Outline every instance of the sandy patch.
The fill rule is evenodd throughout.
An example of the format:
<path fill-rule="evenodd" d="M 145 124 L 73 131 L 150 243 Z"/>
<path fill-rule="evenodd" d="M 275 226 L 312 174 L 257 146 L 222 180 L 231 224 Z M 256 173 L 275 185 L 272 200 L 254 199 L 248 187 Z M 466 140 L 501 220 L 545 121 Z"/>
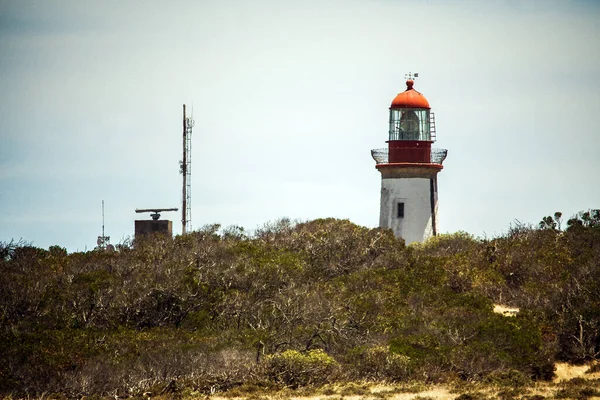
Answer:
<path fill-rule="evenodd" d="M 407 393 L 395 394 L 388 399 L 405 400 L 411 400 L 417 397 L 426 398 L 431 398 L 443 400 L 451 400 L 458 396 L 456 394 L 452 394 L 446 389 L 441 387 L 429 390 L 418 393 Z"/>
<path fill-rule="evenodd" d="M 556 369 L 555 373 L 557 377 L 552 381 L 556 383 L 558 382 L 567 381 L 577 377 L 588 379 L 600 379 L 600 372 L 588 373 L 586 372 L 590 369 L 591 365 L 570 365 L 566 363 L 555 363 Z"/>
<path fill-rule="evenodd" d="M 519 313 L 520 309 L 515 307 L 506 306 L 506 305 L 495 304 L 494 307 L 493 311 L 496 313 L 509 317 L 515 316 Z"/>

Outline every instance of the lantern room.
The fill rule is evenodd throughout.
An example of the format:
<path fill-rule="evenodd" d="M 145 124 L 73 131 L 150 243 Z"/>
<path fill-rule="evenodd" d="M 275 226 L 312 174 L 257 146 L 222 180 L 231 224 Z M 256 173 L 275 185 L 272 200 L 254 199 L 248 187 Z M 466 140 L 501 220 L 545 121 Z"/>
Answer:
<path fill-rule="evenodd" d="M 414 81 L 409 79 L 406 83 L 407 89 L 395 97 L 390 107 L 389 132 L 389 140 L 431 141 L 430 120 L 430 107 L 427 99 L 413 88 Z"/>
<path fill-rule="evenodd" d="M 395 97 L 390 107 L 389 122 L 389 134 L 388 147 L 390 163 L 429 163 L 431 158 L 431 144 L 435 139 L 435 132 L 432 128 L 433 113 L 431 113 L 428 101 L 422 94 L 413 88 L 415 82 L 409 78 L 406 82 L 407 89 Z"/>

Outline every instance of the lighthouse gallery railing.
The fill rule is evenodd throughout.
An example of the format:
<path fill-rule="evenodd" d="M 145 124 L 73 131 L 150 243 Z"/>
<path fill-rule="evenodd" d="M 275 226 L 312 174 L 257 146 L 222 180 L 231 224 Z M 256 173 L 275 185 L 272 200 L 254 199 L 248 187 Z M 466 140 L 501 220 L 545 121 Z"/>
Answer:
<path fill-rule="evenodd" d="M 435 164 L 439 164 L 441 165 L 447 156 L 447 149 L 431 148 L 430 163 Z M 373 158 L 377 164 L 388 164 L 388 148 L 381 148 L 379 149 L 375 149 L 371 150 L 371 154 Z"/>

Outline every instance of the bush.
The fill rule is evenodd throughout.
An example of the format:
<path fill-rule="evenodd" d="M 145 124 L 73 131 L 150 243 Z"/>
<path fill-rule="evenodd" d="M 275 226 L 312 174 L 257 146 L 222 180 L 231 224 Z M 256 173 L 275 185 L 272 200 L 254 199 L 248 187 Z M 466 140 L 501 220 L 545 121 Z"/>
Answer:
<path fill-rule="evenodd" d="M 487 396 L 480 392 L 473 392 L 471 393 L 465 393 L 460 395 L 455 398 L 455 400 L 483 400 L 487 399 Z"/>
<path fill-rule="evenodd" d="M 500 238 L 478 239 L 463 233 L 438 236 L 421 245 L 406 246 L 388 230 L 363 228 L 345 220 L 323 219 L 298 224 L 283 220 L 250 234 L 237 227 L 221 230 L 217 224 L 173 239 L 160 236 L 118 246 L 116 250 L 68 253 L 57 245 L 43 251 L 23 242 L 0 243 L 0 385 L 0 396 L 53 394 L 97 396 L 117 390 L 132 396 L 164 388 L 176 379 L 178 388 L 208 394 L 245 384 L 302 386 L 343 378 L 398 381 L 408 378 L 431 382 L 459 378 L 465 381 L 494 380 L 499 384 L 552 378 L 554 360 L 582 363 L 598 357 L 600 347 L 600 211 L 582 213 L 563 231 L 549 219 L 542 229 L 519 225 Z M 510 304 L 522 310 L 514 319 L 492 313 L 494 303 Z M 282 350 L 320 348 L 344 362 L 345 375 L 337 374 L 337 363 L 322 351 L 302 353 Z M 504 398 L 519 395 L 508 386 L 502 386 Z M 581 386 L 575 394 L 588 397 L 593 388 Z"/>
<path fill-rule="evenodd" d="M 356 372 L 357 378 L 369 380 L 382 380 L 399 381 L 407 378 L 410 372 L 410 367 L 411 361 L 409 357 L 401 354 L 391 353 L 387 347 L 379 346 L 370 348 L 359 347 L 354 349 L 351 353 L 348 362 Z"/>
<path fill-rule="evenodd" d="M 323 384 L 328 382 L 337 370 L 338 364 L 334 359 L 323 351 L 319 350 L 312 350 L 304 353 L 294 350 L 290 350 L 277 354 L 270 355 L 265 358 L 265 372 L 268 379 L 292 388 L 315 384 Z"/>
<path fill-rule="evenodd" d="M 510 370 L 498 370 L 493 372 L 486 377 L 485 381 L 490 384 L 501 386 L 517 388 L 521 388 L 526 386 L 531 383 L 531 379 L 523 373 L 521 371 L 509 369 Z"/>

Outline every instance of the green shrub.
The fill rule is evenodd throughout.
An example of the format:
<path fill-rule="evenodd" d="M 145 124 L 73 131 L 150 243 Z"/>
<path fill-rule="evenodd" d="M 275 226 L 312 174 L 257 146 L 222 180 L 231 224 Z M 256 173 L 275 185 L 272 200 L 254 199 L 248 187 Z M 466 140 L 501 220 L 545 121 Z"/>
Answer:
<path fill-rule="evenodd" d="M 526 393 L 527 393 L 527 390 L 523 388 L 505 388 L 497 393 L 496 395 L 499 400 L 506 400 L 521 399 L 522 396 Z"/>
<path fill-rule="evenodd" d="M 288 350 L 284 352 L 267 356 L 264 361 L 265 371 L 267 378 L 277 383 L 293 388 L 315 384 L 323 384 L 328 382 L 337 370 L 338 364 L 334 359 L 323 351 L 319 350 L 312 350 L 304 353 L 294 350 Z"/>
<path fill-rule="evenodd" d="M 374 347 L 360 347 L 353 349 L 348 360 L 350 364 L 355 371 L 358 379 L 399 381 L 407 378 L 411 369 L 411 361 L 409 357 L 404 355 L 390 352 L 387 347 L 379 346 Z"/>
<path fill-rule="evenodd" d="M 455 400 L 486 400 L 487 396 L 480 392 L 473 392 L 469 393 L 465 393 L 460 395 L 455 398 Z"/>
<path fill-rule="evenodd" d="M 360 385 L 355 383 L 351 383 L 341 389 L 340 394 L 342 396 L 365 396 L 370 394 L 371 392 L 368 386 L 369 385 L 364 384 Z"/>
<path fill-rule="evenodd" d="M 485 382 L 491 384 L 501 386 L 517 388 L 521 388 L 526 386 L 531 383 L 531 379 L 522 372 L 517 370 L 510 369 L 508 370 L 500 370 L 494 371 L 486 377 Z"/>
<path fill-rule="evenodd" d="M 69 254 L 62 248 L 37 249 L 24 242 L 0 243 L 0 382 L 0 395 L 38 396 L 45 392 L 76 396 L 96 396 L 117 390 L 135 396 L 152 388 L 162 388 L 176 378 L 181 395 L 187 390 L 207 394 L 253 383 L 260 387 L 309 385 L 300 390 L 316 390 L 311 385 L 341 378 L 334 360 L 322 352 L 289 352 L 262 357 L 289 348 L 303 349 L 326 348 L 329 354 L 344 357 L 345 378 L 396 381 L 409 378 L 427 382 L 445 381 L 458 377 L 465 383 L 488 378 L 506 398 L 517 396 L 525 380 L 552 379 L 554 360 L 582 363 L 594 359 L 600 350 L 600 213 L 589 211 L 573 219 L 565 231 L 560 231 L 560 221 L 547 219 L 542 229 L 520 225 L 497 239 L 478 239 L 463 233 L 438 236 L 422 245 L 406 246 L 388 230 L 363 228 L 345 220 L 326 219 L 297 223 L 283 220 L 250 234 L 237 227 L 221 230 L 217 224 L 174 239 L 159 236 L 120 245 L 113 253 L 99 250 Z M 575 381 L 560 387 L 562 395 L 591 396 L 598 384 Z M 522 309 L 516 317 L 510 319 L 492 312 L 493 303 L 511 304 Z"/>

